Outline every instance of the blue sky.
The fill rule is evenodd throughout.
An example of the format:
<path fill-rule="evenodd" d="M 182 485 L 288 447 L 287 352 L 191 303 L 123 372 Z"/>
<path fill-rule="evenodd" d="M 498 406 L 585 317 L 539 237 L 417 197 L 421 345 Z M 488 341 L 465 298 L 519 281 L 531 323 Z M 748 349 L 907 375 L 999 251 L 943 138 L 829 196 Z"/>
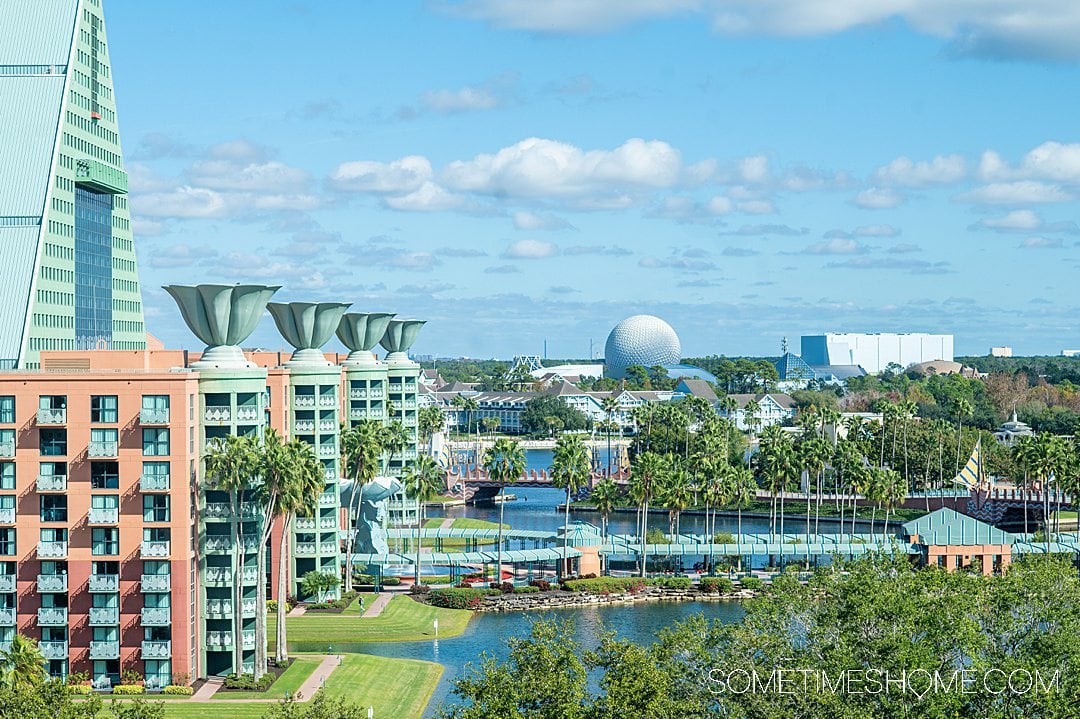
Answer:
<path fill-rule="evenodd" d="M 955 333 L 958 353 L 986 353 L 992 344 L 1009 344 L 1019 353 L 1052 353 L 1078 345 L 1076 275 L 1080 267 L 1079 8 L 1063 0 L 896 0 L 872 4 L 857 0 L 524 0 L 154 2 L 106 0 L 106 16 L 149 329 L 174 347 L 194 343 L 160 285 L 173 282 L 264 282 L 284 285 L 278 298 L 352 301 L 357 311 L 392 311 L 429 320 L 414 351 L 445 356 L 506 357 L 548 349 L 552 357 L 585 357 L 621 318 L 641 311 L 662 316 L 676 328 L 686 354 L 776 354 L 782 338 L 829 331 L 926 331 Z M 282 345 L 268 316 L 252 341 L 270 347 Z"/>

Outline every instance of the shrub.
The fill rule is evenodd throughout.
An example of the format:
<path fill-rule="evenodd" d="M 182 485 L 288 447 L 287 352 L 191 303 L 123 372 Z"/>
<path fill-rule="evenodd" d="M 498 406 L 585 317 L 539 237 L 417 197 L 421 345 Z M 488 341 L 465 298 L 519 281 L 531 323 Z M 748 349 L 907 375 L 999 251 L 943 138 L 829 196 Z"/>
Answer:
<path fill-rule="evenodd" d="M 185 696 L 193 695 L 194 690 L 191 686 L 173 685 L 169 685 L 164 688 L 162 693 L 166 695 Z"/>
<path fill-rule="evenodd" d="M 736 544 L 734 536 L 731 532 L 719 532 L 714 535 L 713 542 L 716 544 Z"/>
<path fill-rule="evenodd" d="M 143 680 L 143 676 L 137 671 L 133 669 L 123 670 L 121 674 L 121 685 L 131 685 L 140 684 Z"/>
<path fill-rule="evenodd" d="M 733 581 L 725 577 L 720 577 L 706 576 L 701 578 L 699 587 L 702 592 L 724 594 L 730 594 L 733 590 Z"/>
<path fill-rule="evenodd" d="M 539 591 L 544 592 L 550 591 L 551 585 L 549 581 L 541 579 L 537 579 L 533 580 L 530 580 L 529 585 L 537 588 Z"/>
<path fill-rule="evenodd" d="M 402 584 L 402 580 L 398 577 L 391 576 L 389 577 L 385 577 L 381 583 L 385 586 L 398 586 Z"/>
<path fill-rule="evenodd" d="M 761 578 L 753 576 L 749 576 L 741 579 L 740 582 L 743 588 L 755 591 L 761 590 L 764 586 L 764 582 Z"/>
<path fill-rule="evenodd" d="M 172 685 L 187 686 L 191 683 L 190 673 L 186 672 L 175 672 L 172 677 Z"/>
<path fill-rule="evenodd" d="M 474 588 L 453 588 L 433 591 L 428 596 L 428 603 L 437 607 L 453 609 L 464 609 L 473 610 L 479 607 L 483 597 L 501 594 L 501 590 Z"/>
<path fill-rule="evenodd" d="M 692 584 L 691 579 L 686 576 L 667 576 L 660 577 L 650 580 L 649 584 L 667 589 L 689 589 Z"/>
<path fill-rule="evenodd" d="M 498 589 L 504 594 L 511 594 L 515 592 L 515 586 L 510 582 L 504 582 L 498 585 Z"/>
<path fill-rule="evenodd" d="M 538 587 L 531 585 L 526 586 L 515 587 L 513 591 L 514 595 L 515 594 L 539 593 L 540 589 Z"/>
<path fill-rule="evenodd" d="M 71 685 L 79 685 L 90 681 L 90 676 L 88 672 L 84 671 L 72 672 L 67 675 L 66 684 Z"/>
<path fill-rule="evenodd" d="M 563 583 L 563 588 L 569 591 L 604 595 L 616 593 L 636 593 L 645 587 L 645 580 L 635 577 L 601 577 L 597 578 L 585 578 L 568 580 Z"/>
<path fill-rule="evenodd" d="M 241 675 L 233 674 L 228 675 L 224 682 L 225 688 L 230 689 L 253 691 L 266 691 L 276 678 L 270 673 L 264 674 L 257 682 L 254 678 L 253 674 L 247 673 Z"/>
<path fill-rule="evenodd" d="M 659 528 L 650 528 L 646 534 L 646 543 L 651 544 L 663 544 L 668 543 L 668 538 Z"/>
<path fill-rule="evenodd" d="M 112 692 L 115 695 L 137 695 L 145 693 L 145 687 L 140 684 L 121 684 L 113 687 Z"/>
<path fill-rule="evenodd" d="M 66 687 L 69 693 L 79 695 L 90 695 L 93 689 L 92 684 L 70 684 Z"/>
<path fill-rule="evenodd" d="M 428 594 L 431 590 L 430 586 L 425 584 L 414 584 L 410 586 L 409 593 L 415 595 L 424 595 Z"/>

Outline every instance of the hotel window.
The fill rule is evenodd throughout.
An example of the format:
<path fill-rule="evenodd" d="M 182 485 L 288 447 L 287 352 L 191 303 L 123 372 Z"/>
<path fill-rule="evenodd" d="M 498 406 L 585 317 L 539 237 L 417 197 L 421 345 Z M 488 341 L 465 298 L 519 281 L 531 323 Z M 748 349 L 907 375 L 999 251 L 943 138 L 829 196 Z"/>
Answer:
<path fill-rule="evenodd" d="M 119 489 L 119 471 L 117 462 L 91 462 L 91 489 Z"/>
<path fill-rule="evenodd" d="M 92 500 L 91 507 L 94 509 L 118 509 L 119 503 L 119 495 L 92 495 L 91 500 Z"/>
<path fill-rule="evenodd" d="M 143 560 L 143 574 L 157 576 L 170 576 L 170 562 L 162 560 Z"/>
<path fill-rule="evenodd" d="M 10 490 L 14 490 L 16 487 L 15 463 L 0 463 L 0 489 Z"/>
<path fill-rule="evenodd" d="M 15 396 L 0 396 L 0 423 L 10 424 L 15 422 Z"/>
<path fill-rule="evenodd" d="M 169 495 L 165 494 L 148 494 L 143 496 L 144 516 L 144 522 L 166 522 L 170 521 Z"/>
<path fill-rule="evenodd" d="M 155 478 L 151 481 L 161 482 L 166 489 L 169 487 L 170 463 L 166 461 L 145 461 L 142 466 L 142 476 L 148 478 Z"/>
<path fill-rule="evenodd" d="M 119 532 L 118 528 L 100 528 L 96 527 L 92 529 L 92 555 L 98 556 L 119 555 Z"/>
<path fill-rule="evenodd" d="M 67 522 L 67 496 L 62 494 L 48 494 L 40 496 L 40 522 Z"/>
<path fill-rule="evenodd" d="M 66 430 L 62 428 L 39 428 L 39 442 L 40 454 L 43 456 L 65 456 L 67 453 L 67 437 Z"/>
<path fill-rule="evenodd" d="M 12 556 L 16 554 L 16 530 L 13 528 L 0 528 L 0 555 L 8 556 Z"/>
<path fill-rule="evenodd" d="M 113 424 L 117 423 L 117 396 L 111 395 L 91 396 L 91 422 Z"/>
<path fill-rule="evenodd" d="M 170 528 L 143 528 L 143 542 L 169 542 L 171 538 Z"/>
<path fill-rule="evenodd" d="M 16 497 L 13 495 L 0 495 L 0 510 L 4 510 L 15 509 L 15 503 Z"/>
<path fill-rule="evenodd" d="M 143 440 L 143 456 L 165 456 L 169 455 L 169 430 L 166 428 L 143 428 L 142 432 Z"/>
<path fill-rule="evenodd" d="M 53 543 L 58 542 L 66 542 L 68 538 L 68 530 L 65 528 L 43 528 L 39 530 L 39 537 L 40 541 Z"/>
<path fill-rule="evenodd" d="M 142 411 L 146 414 L 152 415 L 156 421 L 160 421 L 169 422 L 170 399 L 168 395 L 143 395 L 141 407 Z"/>
<path fill-rule="evenodd" d="M 53 411 L 62 410 L 66 410 L 66 395 L 44 395 L 39 397 L 39 409 Z"/>

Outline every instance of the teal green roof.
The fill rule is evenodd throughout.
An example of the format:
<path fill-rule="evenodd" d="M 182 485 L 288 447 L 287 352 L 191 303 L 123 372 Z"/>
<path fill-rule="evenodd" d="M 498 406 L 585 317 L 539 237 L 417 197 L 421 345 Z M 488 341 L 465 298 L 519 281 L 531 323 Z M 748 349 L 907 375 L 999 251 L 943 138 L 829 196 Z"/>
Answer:
<path fill-rule="evenodd" d="M 918 544 L 926 546 L 933 545 L 1011 545 L 1016 540 L 1013 535 L 983 522 L 948 508 L 941 508 L 915 520 L 905 523 L 903 527 L 906 536 L 918 535 Z"/>

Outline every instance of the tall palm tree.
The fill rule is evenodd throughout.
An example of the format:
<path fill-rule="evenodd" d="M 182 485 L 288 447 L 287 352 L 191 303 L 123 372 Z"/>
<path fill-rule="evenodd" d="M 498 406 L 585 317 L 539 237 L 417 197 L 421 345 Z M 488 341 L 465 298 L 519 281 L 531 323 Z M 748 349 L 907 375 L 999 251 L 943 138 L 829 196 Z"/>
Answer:
<path fill-rule="evenodd" d="M 415 464 L 408 469 L 403 478 L 407 497 L 417 501 L 418 505 L 417 511 L 416 560 L 414 568 L 414 584 L 421 585 L 421 580 L 420 568 L 422 547 L 422 533 L 424 509 L 426 503 L 432 501 L 445 483 L 443 471 L 432 457 L 424 455 L 418 458 Z"/>
<path fill-rule="evenodd" d="M 273 428 L 267 428 L 261 442 L 255 448 L 255 470 L 259 480 L 255 488 L 253 499 L 261 515 L 256 564 L 259 576 L 256 589 L 256 606 L 254 676 L 257 681 L 266 671 L 267 662 L 266 649 L 266 584 L 262 577 L 266 564 L 266 547 L 273 530 L 275 521 L 281 514 L 280 498 L 291 482 L 294 469 L 291 456 L 280 436 Z"/>
<path fill-rule="evenodd" d="M 882 415 L 880 427 L 880 441 L 879 468 L 884 466 L 885 447 L 888 430 L 892 427 L 896 416 L 896 404 L 886 399 L 882 399 L 878 406 L 878 412 Z"/>
<path fill-rule="evenodd" d="M 230 435 L 210 443 L 205 458 L 206 477 L 215 488 L 228 493 L 230 501 L 230 526 L 233 550 L 233 671 L 238 674 L 244 674 L 242 633 L 243 619 L 242 605 L 243 593 L 243 569 L 247 552 L 243 540 L 243 524 L 242 516 L 245 493 L 249 490 L 258 473 L 258 453 L 257 440 L 253 437 Z"/>
<path fill-rule="evenodd" d="M 353 552 L 358 525 L 360 500 L 363 486 L 374 479 L 379 473 L 381 457 L 384 451 L 382 424 L 376 421 L 367 420 L 358 422 L 351 427 L 343 427 L 339 437 L 343 474 L 352 480 L 352 493 L 347 511 L 346 558 L 345 586 L 347 591 L 352 591 Z"/>
<path fill-rule="evenodd" d="M 890 513 L 903 502 L 907 492 L 907 483 L 895 470 L 886 470 L 881 473 L 879 497 L 885 508 L 885 515 L 882 530 L 882 541 L 884 542 L 888 529 L 888 522 Z"/>
<path fill-rule="evenodd" d="M 619 488 L 611 478 L 603 478 L 590 492 L 588 501 L 597 509 L 601 517 L 601 537 L 606 539 L 609 518 L 618 501 Z"/>
<path fill-rule="evenodd" d="M 1029 534 L 1028 518 L 1030 489 L 1030 474 L 1036 463 L 1038 448 L 1037 441 L 1033 435 L 1018 437 L 1012 449 L 1012 453 L 1016 464 L 1023 472 L 1022 486 L 1024 505 L 1024 533 Z"/>
<path fill-rule="evenodd" d="M 956 415 L 958 424 L 957 437 L 957 448 L 955 474 L 959 474 L 961 465 L 962 451 L 963 425 L 963 419 L 973 416 L 973 411 L 971 403 L 965 398 L 961 397 L 956 400 L 953 404 L 953 411 Z"/>
<path fill-rule="evenodd" d="M 749 440 L 749 447 L 746 458 L 747 467 L 749 467 L 756 430 L 760 427 L 762 419 L 760 414 L 761 412 L 761 404 L 755 399 L 751 399 L 746 404 L 743 409 L 744 422 L 748 428 Z"/>
<path fill-rule="evenodd" d="M 478 400 L 474 397 L 463 397 L 459 396 L 459 401 L 461 408 L 466 412 L 466 435 L 471 433 L 473 425 L 472 419 L 474 414 L 479 410 L 479 405 Z M 481 461 L 480 454 L 479 425 L 477 423 L 475 435 L 476 440 L 474 457 L 478 465 Z"/>
<path fill-rule="evenodd" d="M 501 438 L 496 440 L 491 448 L 485 453 L 483 465 L 489 476 L 493 480 L 499 485 L 501 494 L 507 485 L 512 483 L 522 476 L 526 467 L 525 453 L 520 443 L 508 438 Z M 502 582 L 503 528 L 503 524 L 505 501 L 499 501 L 498 553 L 497 581 Z"/>
<path fill-rule="evenodd" d="M 726 471 L 731 488 L 729 492 L 730 500 L 737 509 L 737 531 L 741 542 L 742 528 L 742 511 L 751 504 L 756 497 L 758 486 L 753 474 L 750 469 L 741 465 L 735 466 L 729 466 Z M 740 555 L 738 561 L 738 568 L 740 572 L 742 556 Z"/>
<path fill-rule="evenodd" d="M 918 407 L 917 403 L 911 400 L 904 400 L 898 404 L 900 418 L 902 422 L 903 430 L 904 477 L 904 481 L 905 485 L 910 486 L 908 438 L 909 423 L 918 416 Z"/>
<path fill-rule="evenodd" d="M 811 503 L 809 498 L 810 478 L 814 476 L 820 487 L 820 478 L 831 455 L 830 447 L 824 439 L 817 436 L 801 441 L 797 448 L 797 456 L 801 469 L 807 473 L 807 491 L 806 526 L 807 546 L 810 542 L 810 513 Z M 815 517 L 814 530 L 817 533 L 817 517 Z M 809 553 L 807 558 L 809 562 Z"/>
<path fill-rule="evenodd" d="M 681 533 L 681 513 L 692 503 L 694 487 L 684 467 L 673 458 L 668 463 L 668 468 L 664 475 L 664 480 L 660 487 L 659 498 L 662 504 L 669 512 L 669 535 L 677 535 Z"/>
<path fill-rule="evenodd" d="M 553 454 L 553 460 L 550 471 L 554 486 L 565 490 L 563 553 L 562 568 L 564 572 L 568 565 L 568 541 L 569 511 L 572 498 L 588 484 L 590 473 L 590 454 L 580 435 L 568 434 L 558 438 Z"/>
<path fill-rule="evenodd" d="M 285 445 L 286 453 L 285 461 L 292 468 L 278 496 L 278 510 L 283 518 L 282 529 L 279 539 L 277 596 L 276 649 L 276 659 L 279 665 L 288 660 L 286 620 L 287 576 L 287 551 L 291 525 L 296 516 L 310 517 L 315 515 L 319 497 L 325 487 L 324 464 L 316 457 L 313 446 L 295 439 Z M 351 585 L 351 564 L 346 570 Z"/>
<path fill-rule="evenodd" d="M 640 572 L 643 578 L 646 573 L 646 560 L 645 547 L 648 528 L 648 517 L 649 501 L 665 470 L 663 457 L 655 453 L 647 451 L 635 456 L 631 468 L 631 485 L 639 499 L 641 510 L 641 528 L 640 532 L 641 560 Z"/>
<path fill-rule="evenodd" d="M 619 405 L 616 399 L 613 395 L 608 395 L 603 398 L 601 402 L 601 408 L 606 416 L 605 426 L 607 438 L 607 460 L 604 475 L 611 476 L 612 456 L 612 452 L 611 435 L 614 423 L 614 414 L 618 409 Z"/>
<path fill-rule="evenodd" d="M 730 503 L 733 499 L 733 488 L 729 480 L 730 468 L 725 457 L 712 456 L 704 458 L 701 464 L 702 476 L 700 486 L 702 497 L 705 503 L 705 533 L 710 546 L 709 563 L 709 573 L 712 574 L 713 560 L 712 546 L 715 542 L 715 520 L 716 510 L 719 506 Z M 712 525 L 710 525 L 710 508 L 712 512 Z"/>
<path fill-rule="evenodd" d="M 418 432 L 422 440 L 428 443 L 428 455 L 433 454 L 433 445 L 434 435 L 442 429 L 445 421 L 442 409 L 435 405 L 428 405 L 420 409 L 417 414 L 417 420 Z"/>
<path fill-rule="evenodd" d="M 787 489 L 798 479 L 799 473 L 798 462 L 790 436 L 776 425 L 764 429 L 761 442 L 761 469 L 773 495 L 773 514 L 770 531 L 774 535 L 776 527 L 776 500 L 779 496 L 779 517 L 781 541 L 784 533 L 784 499 Z"/>
<path fill-rule="evenodd" d="M 0 686 L 18 692 L 29 690 L 47 680 L 46 661 L 35 639 L 17 633 L 12 639 L 10 647 L 0 655 Z"/>

